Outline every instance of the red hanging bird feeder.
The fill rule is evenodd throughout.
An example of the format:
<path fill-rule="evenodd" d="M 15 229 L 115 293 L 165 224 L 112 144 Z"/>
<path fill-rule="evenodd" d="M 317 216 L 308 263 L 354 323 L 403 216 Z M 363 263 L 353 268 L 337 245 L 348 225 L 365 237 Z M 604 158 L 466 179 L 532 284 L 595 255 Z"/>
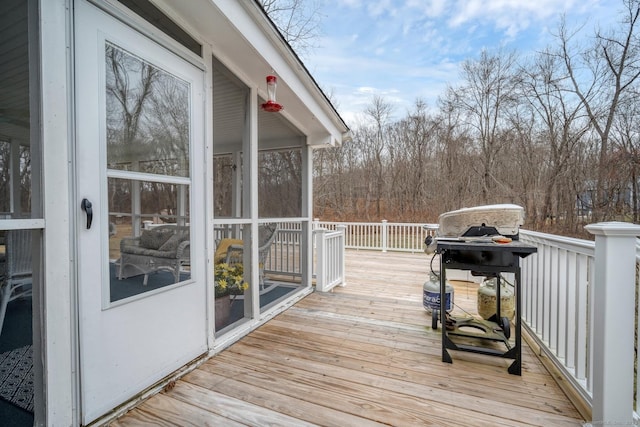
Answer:
<path fill-rule="evenodd" d="M 262 109 L 268 112 L 277 112 L 281 111 L 284 107 L 276 102 L 276 94 L 277 80 L 276 76 L 272 75 L 268 75 L 266 78 L 267 84 L 268 98 L 267 102 L 262 104 Z"/>

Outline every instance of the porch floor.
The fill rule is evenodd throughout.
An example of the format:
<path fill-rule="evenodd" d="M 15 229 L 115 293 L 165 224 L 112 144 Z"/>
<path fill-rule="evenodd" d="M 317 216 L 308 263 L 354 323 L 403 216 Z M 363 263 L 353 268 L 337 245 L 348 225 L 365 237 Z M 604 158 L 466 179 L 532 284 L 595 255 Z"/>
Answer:
<path fill-rule="evenodd" d="M 522 376 L 511 375 L 506 371 L 512 360 L 452 351 L 453 364 L 441 362 L 441 332 L 431 330 L 431 318 L 422 307 L 422 285 L 427 277 L 429 258 L 424 254 L 385 253 L 369 251 L 347 251 L 347 286 L 336 288 L 331 294 L 313 293 L 176 382 L 174 387 L 150 398 L 114 422 L 113 426 L 158 425 L 248 425 L 252 426 L 275 425 L 303 426 L 308 425 L 355 426 L 378 425 L 411 426 L 581 426 L 584 420 L 528 346 L 523 342 Z M 476 285 L 458 282 L 455 293 L 455 304 L 467 311 L 474 310 L 476 302 Z"/>

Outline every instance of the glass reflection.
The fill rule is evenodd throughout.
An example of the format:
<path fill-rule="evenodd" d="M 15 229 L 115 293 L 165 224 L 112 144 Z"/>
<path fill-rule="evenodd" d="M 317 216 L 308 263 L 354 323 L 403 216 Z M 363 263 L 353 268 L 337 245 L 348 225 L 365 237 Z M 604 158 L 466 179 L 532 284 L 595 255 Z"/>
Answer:
<path fill-rule="evenodd" d="M 190 278 L 190 235 L 188 206 L 187 187 L 182 185 L 109 178 L 109 236 L 110 301 L 112 302 L 183 281 Z M 139 212 L 132 208 L 139 204 Z"/>
<path fill-rule="evenodd" d="M 15 218 L 28 217 L 31 212 L 31 198 L 32 190 L 31 167 L 31 153 L 30 146 L 24 145 L 17 140 L 13 141 L 7 138 L 0 138 L 0 215 L 4 218 Z M 17 155 L 14 153 L 17 149 Z"/>
<path fill-rule="evenodd" d="M 105 46 L 106 74 L 107 168 L 183 177 L 189 176 L 189 128 L 190 100 L 188 83 L 111 44 Z"/>
<path fill-rule="evenodd" d="M 158 181 L 109 177 L 108 182 L 110 301 L 115 301 L 187 280 L 191 277 L 190 268 L 189 185 L 170 181 L 189 177 L 190 117 L 190 87 L 188 83 L 108 42 L 105 47 L 106 83 L 106 120 L 107 170 L 125 171 L 159 176 Z"/>

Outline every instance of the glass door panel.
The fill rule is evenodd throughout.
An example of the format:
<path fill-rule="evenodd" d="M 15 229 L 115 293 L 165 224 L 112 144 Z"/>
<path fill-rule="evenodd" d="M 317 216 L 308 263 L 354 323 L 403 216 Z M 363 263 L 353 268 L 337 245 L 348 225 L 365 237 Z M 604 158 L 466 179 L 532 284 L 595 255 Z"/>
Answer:
<path fill-rule="evenodd" d="M 172 74 L 110 42 L 105 42 L 107 175 L 123 177 L 108 179 L 109 231 L 110 238 L 108 260 L 110 282 L 109 301 L 113 302 L 189 279 L 190 243 L 188 211 L 190 181 L 177 185 L 177 178 L 189 177 L 190 99 L 190 87 L 188 83 Z"/>
<path fill-rule="evenodd" d="M 181 193 L 188 191 L 188 186 L 145 181 L 109 178 L 109 275 L 110 279 L 109 292 L 109 301 L 114 302 L 191 279 L 190 266 L 190 224 L 187 207 L 189 202 L 188 197 L 181 197 Z M 139 198 L 139 204 L 133 201 Z"/>

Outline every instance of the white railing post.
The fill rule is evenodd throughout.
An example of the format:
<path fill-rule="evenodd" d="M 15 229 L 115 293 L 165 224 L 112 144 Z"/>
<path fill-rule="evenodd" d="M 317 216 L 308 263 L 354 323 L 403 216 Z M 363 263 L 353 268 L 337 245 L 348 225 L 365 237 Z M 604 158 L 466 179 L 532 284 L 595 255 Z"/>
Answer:
<path fill-rule="evenodd" d="M 388 227 L 388 221 L 386 220 L 382 220 L 381 235 L 382 233 L 382 252 L 387 252 L 387 247 Z"/>
<path fill-rule="evenodd" d="M 326 268 L 326 264 L 325 239 L 325 235 L 327 230 L 323 228 L 318 228 L 314 230 L 316 246 L 316 264 L 317 268 L 316 275 L 316 290 L 324 291 L 326 287 L 327 273 Z"/>
<path fill-rule="evenodd" d="M 616 222 L 608 222 L 588 225 L 586 229 L 595 236 L 595 280 L 592 285 L 594 317 L 593 322 L 593 370 L 592 421 L 593 425 L 634 425 L 633 420 L 634 361 L 635 272 L 636 258 L 636 236 L 640 235 L 640 226 L 628 223 Z"/>
<path fill-rule="evenodd" d="M 340 249 L 341 264 L 339 267 L 341 271 L 341 283 L 338 285 L 342 287 L 346 286 L 346 253 L 345 249 L 346 243 L 346 225 L 340 223 L 337 227 L 337 231 L 341 233 L 342 237 L 341 245 Z"/>

